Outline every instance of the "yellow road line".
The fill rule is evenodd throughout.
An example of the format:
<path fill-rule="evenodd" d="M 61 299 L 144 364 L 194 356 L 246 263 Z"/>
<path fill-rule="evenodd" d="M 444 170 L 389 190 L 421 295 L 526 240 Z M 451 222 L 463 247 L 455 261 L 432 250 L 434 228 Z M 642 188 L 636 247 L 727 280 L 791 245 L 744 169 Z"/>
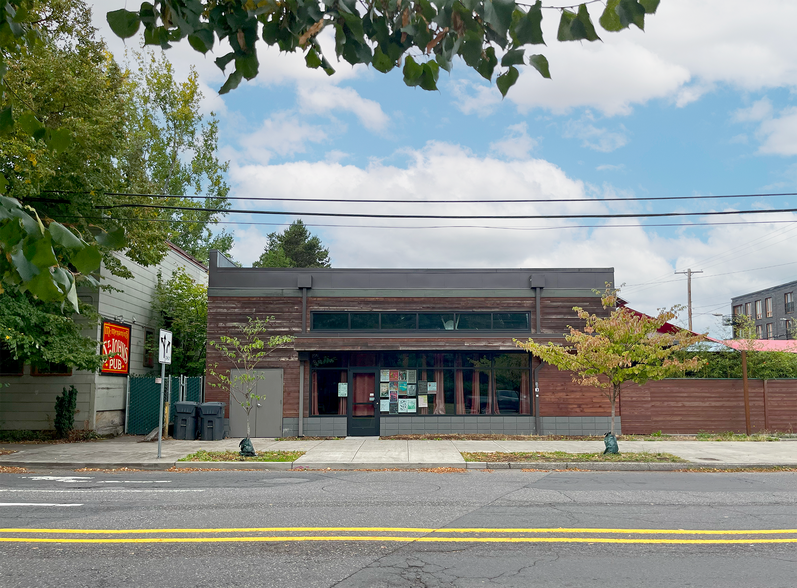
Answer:
<path fill-rule="evenodd" d="M 493 537 L 456 537 L 452 538 L 436 537 L 357 536 L 274 536 L 268 537 L 258 536 L 242 537 L 197 537 L 141 538 L 74 539 L 44 538 L 0 538 L 0 542 L 11 543 L 80 543 L 103 544 L 168 543 L 219 543 L 242 542 L 380 542 L 456 543 L 595 543 L 628 544 L 765 544 L 797 543 L 797 538 L 749 539 L 645 539 L 554 537 L 509 537 L 505 538 Z"/>
<path fill-rule="evenodd" d="M 0 528 L 0 533 L 53 534 L 157 534 L 198 533 L 317 532 L 354 532 L 429 533 L 455 534 L 468 533 L 512 534 L 522 533 L 526 534 L 537 533 L 586 534 L 645 534 L 668 535 L 756 535 L 779 534 L 797 534 L 797 529 L 705 530 L 673 529 L 615 529 L 593 528 L 442 528 L 438 529 L 426 528 L 364 527 L 264 527 L 262 528 L 193 528 L 171 529 L 70 529 Z"/>

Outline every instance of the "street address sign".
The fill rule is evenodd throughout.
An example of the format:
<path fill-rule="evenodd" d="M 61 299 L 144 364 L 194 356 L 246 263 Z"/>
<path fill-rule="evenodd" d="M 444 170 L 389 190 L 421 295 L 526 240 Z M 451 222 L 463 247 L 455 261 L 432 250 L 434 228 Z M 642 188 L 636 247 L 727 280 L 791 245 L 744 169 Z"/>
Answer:
<path fill-rule="evenodd" d="M 159 351 L 159 363 L 164 364 L 171 364 L 172 350 L 172 334 L 170 331 L 160 330 L 159 335 L 159 341 L 158 345 Z"/>

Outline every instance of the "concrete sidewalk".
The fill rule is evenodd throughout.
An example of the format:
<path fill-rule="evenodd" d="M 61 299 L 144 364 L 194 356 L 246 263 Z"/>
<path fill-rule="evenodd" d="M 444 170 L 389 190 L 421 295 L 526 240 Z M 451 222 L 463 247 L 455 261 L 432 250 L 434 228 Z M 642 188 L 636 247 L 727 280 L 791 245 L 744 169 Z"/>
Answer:
<path fill-rule="evenodd" d="M 737 468 L 763 466 L 797 466 L 797 441 L 759 442 L 639 441 L 620 441 L 621 452 L 667 452 L 687 460 L 690 464 L 601 462 L 515 463 L 465 462 L 460 452 L 511 452 L 562 451 L 568 453 L 598 453 L 604 450 L 603 441 L 438 441 L 402 440 L 356 437 L 336 440 L 276 441 L 272 439 L 252 439 L 256 450 L 305 451 L 304 455 L 294 462 L 180 462 L 176 460 L 200 449 L 238 451 L 239 438 L 219 441 L 184 441 L 169 439 L 163 441 L 161 459 L 157 459 L 157 442 L 141 442 L 142 437 L 124 436 L 100 441 L 66 444 L 0 444 L 0 450 L 7 449 L 16 453 L 0 456 L 0 466 L 13 466 L 34 469 L 76 469 L 84 467 L 106 469 L 125 467 L 139 469 L 167 469 L 171 467 L 198 467 L 232 469 L 378 469 L 391 468 L 410 469 L 443 467 L 466 468 L 496 468 L 519 467 L 542 469 L 650 470 L 671 470 L 691 466 L 723 468 Z"/>

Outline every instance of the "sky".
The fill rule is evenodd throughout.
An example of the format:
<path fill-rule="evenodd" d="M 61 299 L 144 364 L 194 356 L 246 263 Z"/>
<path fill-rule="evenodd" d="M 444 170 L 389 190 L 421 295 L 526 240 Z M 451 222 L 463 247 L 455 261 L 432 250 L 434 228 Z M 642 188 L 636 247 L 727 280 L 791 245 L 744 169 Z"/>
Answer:
<path fill-rule="evenodd" d="M 558 10 L 545 9 L 543 23 L 552 78 L 548 81 L 527 66 L 506 98 L 460 60 L 450 75 L 442 70 L 437 93 L 404 86 L 399 69 L 384 75 L 368 67 L 334 62 L 334 41 L 325 29 L 320 42 L 338 72 L 332 76 L 305 67 L 302 54 L 283 54 L 260 44 L 260 76 L 221 97 L 216 91 L 226 79 L 212 61 L 226 51 L 220 46 L 205 57 L 183 42 L 166 51 L 179 77 L 196 68 L 203 92 L 202 112 L 219 118 L 220 156 L 229 163 L 230 196 L 242 198 L 294 198 L 300 201 L 232 201 L 233 209 L 278 211 L 276 215 L 230 214 L 224 227 L 235 232 L 234 258 L 247 267 L 262 254 L 267 236 L 299 218 L 328 246 L 333 268 L 528 268 L 613 267 L 622 296 L 633 308 L 648 313 L 688 302 L 685 270 L 702 271 L 692 277 L 693 329 L 729 338 L 718 314 L 730 314 L 731 297 L 797 279 L 797 214 L 789 212 L 647 218 L 579 219 L 525 219 L 518 216 L 733 211 L 797 210 L 797 166 L 797 40 L 791 24 L 797 21 L 797 3 L 787 0 L 662 0 L 656 15 L 646 17 L 646 28 L 610 33 L 596 27 L 603 41 L 557 43 Z M 105 13 L 119 8 L 138 9 L 136 0 L 93 1 L 94 23 L 120 61 L 126 48 L 138 49 L 140 39 L 117 40 L 105 22 Z M 438 215 L 440 219 L 356 218 L 311 216 L 307 212 Z M 721 198 L 660 201 L 613 201 L 608 199 L 713 196 Z M 351 199 L 348 203 L 302 202 L 306 199 Z M 463 215 L 511 217 L 502 219 L 451 219 Z M 588 6 L 596 24 L 602 4 Z M 368 199 L 397 200 L 391 204 L 359 202 Z M 499 200 L 543 200 L 539 203 L 510 203 Z M 685 309 L 676 322 L 686 326 Z M 544 6 L 567 5 L 545 0 Z"/>

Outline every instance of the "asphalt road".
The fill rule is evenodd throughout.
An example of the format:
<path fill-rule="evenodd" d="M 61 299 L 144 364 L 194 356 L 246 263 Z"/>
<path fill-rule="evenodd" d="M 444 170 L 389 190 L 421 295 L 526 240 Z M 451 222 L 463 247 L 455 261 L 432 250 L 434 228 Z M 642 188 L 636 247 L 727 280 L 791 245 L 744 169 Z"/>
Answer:
<path fill-rule="evenodd" d="M 797 474 L 765 473 L 524 472 L 507 470 L 443 474 L 414 472 L 135 472 L 123 474 L 62 472 L 51 474 L 0 474 L 0 587 L 70 587 L 141 586 L 408 587 L 532 586 L 666 587 L 670 586 L 791 587 L 797 585 Z"/>

